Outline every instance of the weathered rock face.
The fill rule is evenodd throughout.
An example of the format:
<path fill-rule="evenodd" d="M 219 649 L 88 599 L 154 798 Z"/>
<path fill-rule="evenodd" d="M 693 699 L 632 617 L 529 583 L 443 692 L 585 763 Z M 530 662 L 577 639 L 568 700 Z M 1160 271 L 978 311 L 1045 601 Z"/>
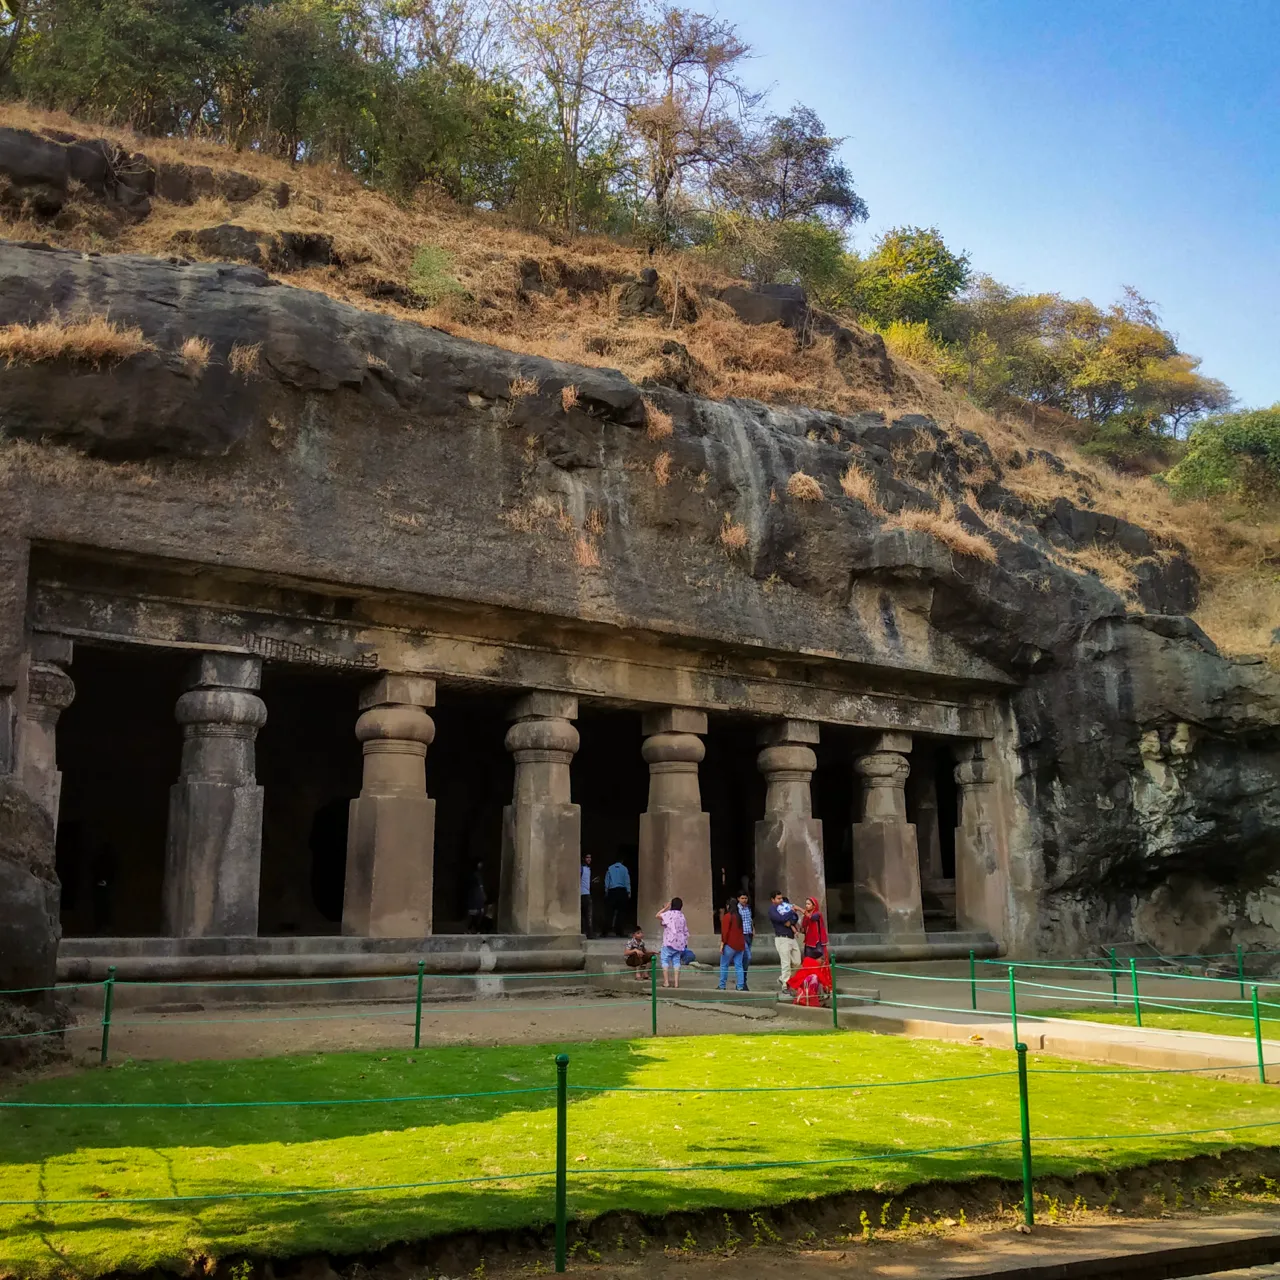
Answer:
<path fill-rule="evenodd" d="M 59 1025 L 60 1010 L 47 994 L 29 989 L 51 987 L 55 981 L 57 948 L 61 935 L 58 910 L 59 888 L 53 869 L 53 825 L 48 817 L 12 776 L 0 776 L 0 1036 L 11 1037 L 46 1031 Z M 59 1036 L 35 1035 L 30 1039 L 0 1039 L 0 1066 L 42 1059 L 60 1050 Z M 26 990 L 24 994 L 10 996 L 1 993 Z"/>
<path fill-rule="evenodd" d="M 17 534 L 43 544 L 90 546 L 350 589 L 465 601 L 523 612 L 545 628 L 557 618 L 754 649 L 762 656 L 812 654 L 864 670 L 868 686 L 976 692 L 1006 709 L 999 745 L 1018 776 L 1010 825 L 1017 907 L 1011 944 L 1018 950 L 1067 951 L 1134 934 L 1185 950 L 1234 931 L 1243 941 L 1277 937 L 1274 828 L 1280 805 L 1280 682 L 1263 666 L 1224 660 L 1183 615 L 1196 605 L 1197 576 L 1185 557 L 1132 523 L 1060 500 L 1044 509 L 1025 502 L 979 435 L 945 432 L 925 417 L 840 416 L 746 402 L 709 402 L 663 388 L 645 394 L 614 370 L 576 367 L 497 350 L 272 283 L 259 269 L 0 247 L 0 316 L 8 323 L 91 309 L 140 326 L 157 350 L 98 370 L 75 357 L 0 370 L 0 425 L 11 440 L 60 443 L 95 461 L 42 465 L 40 448 L 0 452 L 0 495 Z M 1133 556 L 1138 605 L 1063 563 L 1061 552 L 1098 546 Z M 998 551 L 994 562 L 955 552 L 903 517 L 943 509 Z M 845 494 L 840 480 L 852 463 L 872 480 L 879 510 Z M 194 335 L 211 343 L 212 362 L 194 370 L 178 351 Z M 793 496 L 787 484 L 798 471 L 818 482 L 820 501 Z"/>

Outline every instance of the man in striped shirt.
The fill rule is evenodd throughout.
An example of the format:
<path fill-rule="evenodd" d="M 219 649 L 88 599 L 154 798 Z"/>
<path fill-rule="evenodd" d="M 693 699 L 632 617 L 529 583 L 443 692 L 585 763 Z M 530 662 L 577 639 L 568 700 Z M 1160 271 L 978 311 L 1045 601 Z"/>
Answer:
<path fill-rule="evenodd" d="M 751 960 L 754 931 L 753 914 L 749 906 L 749 899 L 747 893 L 741 893 L 738 898 L 738 904 L 744 938 L 743 971 L 744 982 L 743 989 L 747 989 L 747 973 Z"/>

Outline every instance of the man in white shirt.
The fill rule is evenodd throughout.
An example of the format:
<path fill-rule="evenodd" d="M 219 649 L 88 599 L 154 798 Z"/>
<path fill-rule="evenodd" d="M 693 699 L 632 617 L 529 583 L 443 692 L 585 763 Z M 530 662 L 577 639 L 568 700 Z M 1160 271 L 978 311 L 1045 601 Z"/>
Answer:
<path fill-rule="evenodd" d="M 631 880 L 629 870 L 624 862 L 619 858 L 607 869 L 604 880 L 605 902 L 609 915 L 609 923 L 608 932 L 619 937 L 624 936 L 626 920 L 631 894 Z"/>
<path fill-rule="evenodd" d="M 594 938 L 592 915 L 591 876 L 591 853 L 584 854 L 580 877 L 581 931 L 588 938 Z"/>

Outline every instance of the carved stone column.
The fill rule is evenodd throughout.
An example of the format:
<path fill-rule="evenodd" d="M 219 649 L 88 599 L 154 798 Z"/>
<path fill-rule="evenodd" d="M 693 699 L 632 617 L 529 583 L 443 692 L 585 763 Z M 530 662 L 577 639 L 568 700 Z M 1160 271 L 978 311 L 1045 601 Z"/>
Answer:
<path fill-rule="evenodd" d="M 764 818 L 755 824 L 755 881 L 757 897 L 762 904 L 775 889 L 786 892 L 792 901 L 802 904 L 805 898 L 812 895 L 826 907 L 822 822 L 813 818 L 811 780 L 817 759 L 811 745 L 819 742 L 819 725 L 811 721 L 781 720 L 762 729 L 756 741 L 763 747 L 756 762 L 767 783 Z"/>
<path fill-rule="evenodd" d="M 919 862 L 915 827 L 906 821 L 905 784 L 910 768 L 907 756 L 911 748 L 911 735 L 886 732 L 880 736 L 873 751 L 855 760 L 855 769 L 862 779 L 863 820 L 853 825 L 854 917 L 857 931 L 904 937 L 923 937 L 924 931 Z"/>
<path fill-rule="evenodd" d="M 710 815 L 702 811 L 697 767 L 706 754 L 700 736 L 707 732 L 706 712 L 674 707 L 644 714 L 642 756 L 649 766 L 650 781 L 647 811 L 640 815 L 637 890 L 638 918 L 647 930 L 656 912 L 673 896 L 681 897 L 692 934 L 706 934 L 713 931 Z"/>
<path fill-rule="evenodd" d="M 1001 816 L 993 763 L 986 756 L 990 749 L 987 743 L 976 741 L 958 746 L 955 773 L 958 790 L 958 824 L 956 830 L 956 901 L 957 927 L 961 930 L 984 930 L 998 942 L 1004 940 L 1007 930 L 1009 876 L 1006 825 Z"/>
<path fill-rule="evenodd" d="M 56 762 L 56 726 L 61 713 L 74 701 L 75 685 L 60 667 L 72 661 L 72 641 L 59 636 L 38 634 L 33 636 L 25 672 L 25 696 L 16 729 L 18 773 L 23 786 L 50 818 L 56 831 L 62 777 Z"/>
<path fill-rule="evenodd" d="M 178 699 L 175 713 L 184 737 L 180 778 L 171 789 L 164 889 L 165 931 L 178 937 L 255 936 L 258 928 L 263 792 L 255 777 L 255 739 L 267 716 L 265 705 L 253 691 L 260 686 L 261 660 L 257 657 L 207 653 L 196 660 L 189 673 L 189 690 Z"/>
<path fill-rule="evenodd" d="M 363 752 L 363 779 L 360 795 L 350 805 L 342 932 L 350 936 L 418 938 L 432 933 L 435 802 L 426 796 L 425 759 L 436 729 L 425 708 L 435 705 L 436 687 L 433 679 L 402 675 L 386 675 L 364 690 L 359 699 L 360 714 L 355 731 Z"/>
<path fill-rule="evenodd" d="M 579 710 L 576 696 L 534 691 L 517 701 L 510 714 L 513 722 L 504 740 L 516 763 L 512 804 L 504 809 L 499 918 L 501 932 L 521 934 L 577 934 L 580 929 L 580 876 L 581 818 L 579 806 L 571 803 L 570 765 L 579 745 L 579 734 L 572 723 Z"/>

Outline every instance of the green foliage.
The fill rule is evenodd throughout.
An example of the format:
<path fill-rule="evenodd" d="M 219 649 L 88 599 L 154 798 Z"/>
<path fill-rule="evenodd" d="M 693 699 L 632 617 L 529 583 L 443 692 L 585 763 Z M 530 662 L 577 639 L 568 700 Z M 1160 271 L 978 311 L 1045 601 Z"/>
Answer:
<path fill-rule="evenodd" d="M 445 249 L 424 242 L 417 248 L 409 273 L 409 285 L 415 294 L 429 304 L 435 304 L 448 295 L 465 292 L 462 286 L 452 274 L 453 258 Z"/>
<path fill-rule="evenodd" d="M 1228 497 L 1254 507 L 1280 499 L 1280 402 L 1270 408 L 1219 414 L 1205 419 L 1193 428 L 1186 455 L 1167 475 L 1168 484 L 1181 496 L 1200 498 Z"/>
<path fill-rule="evenodd" d="M 969 274 L 968 254 L 958 254 L 949 249 L 936 228 L 898 227 L 885 233 L 877 240 L 873 253 L 856 264 L 850 302 L 854 309 L 879 325 L 896 323 L 933 323 L 966 284 Z"/>

